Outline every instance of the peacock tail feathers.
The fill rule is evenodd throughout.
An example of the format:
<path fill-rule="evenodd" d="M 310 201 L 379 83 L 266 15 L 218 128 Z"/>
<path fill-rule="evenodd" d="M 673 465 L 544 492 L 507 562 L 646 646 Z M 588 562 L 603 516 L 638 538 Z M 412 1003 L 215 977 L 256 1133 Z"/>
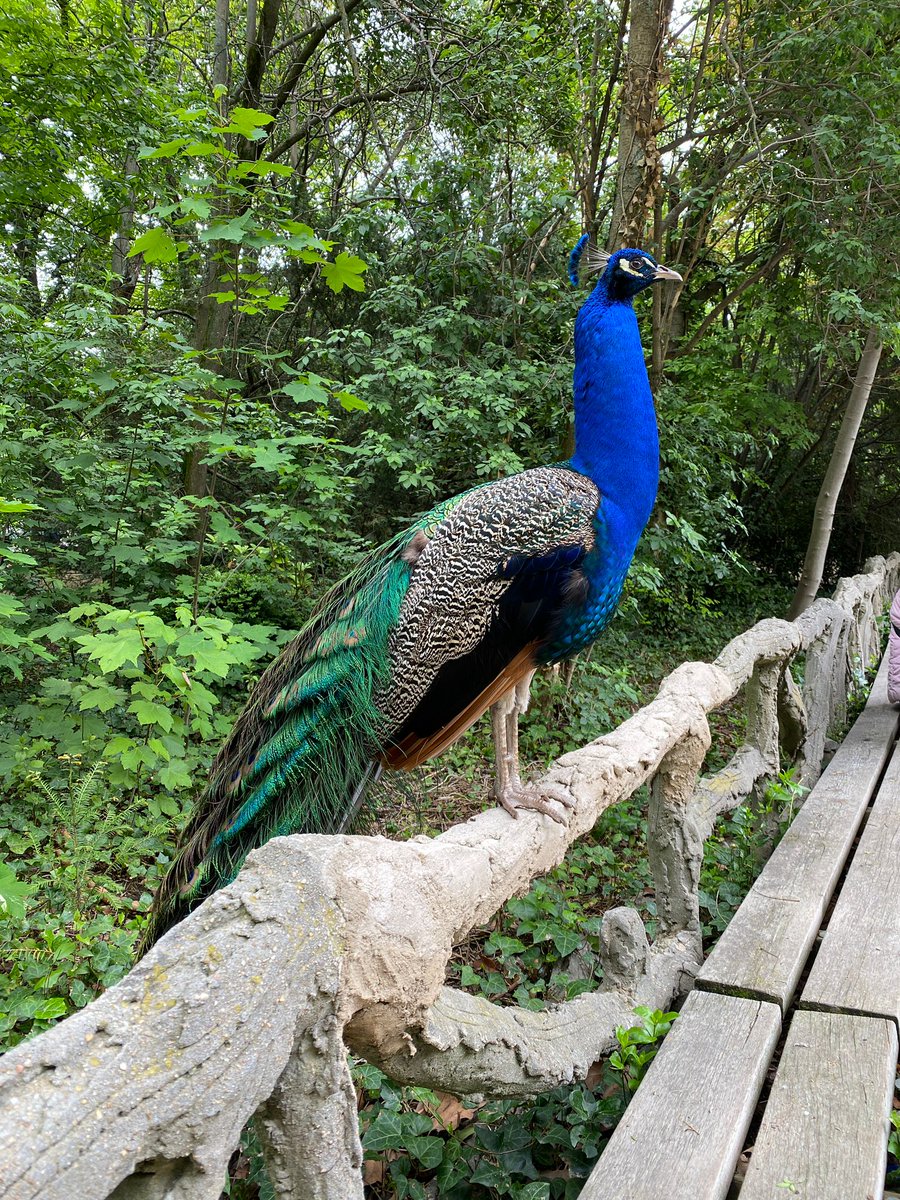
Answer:
<path fill-rule="evenodd" d="M 183 833 L 176 857 L 156 896 L 140 949 L 141 953 L 205 897 L 234 878 L 249 851 L 274 836 L 296 832 L 333 833 L 348 826 L 368 781 L 380 769 L 376 754 L 389 722 L 375 700 L 387 692 L 390 679 L 389 639 L 416 564 L 428 542 L 429 534 L 463 497 L 455 497 L 427 513 L 412 526 L 364 558 L 358 567 L 327 593 L 305 627 L 261 677 L 249 701 L 211 767 L 209 781 Z"/>

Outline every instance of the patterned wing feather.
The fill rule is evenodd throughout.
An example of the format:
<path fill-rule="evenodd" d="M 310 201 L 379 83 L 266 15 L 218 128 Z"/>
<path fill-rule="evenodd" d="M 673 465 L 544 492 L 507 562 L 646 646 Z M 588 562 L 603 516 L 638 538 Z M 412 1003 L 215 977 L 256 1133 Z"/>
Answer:
<path fill-rule="evenodd" d="M 511 687 L 510 664 L 518 662 L 520 675 L 533 666 L 538 649 L 552 634 L 562 610 L 580 599 L 580 566 L 592 546 L 599 495 L 593 482 L 566 468 L 540 468 L 514 476 L 469 494 L 433 536 L 416 569 L 390 641 L 392 667 L 388 692 L 378 703 L 391 714 L 394 731 L 385 758 L 389 766 L 413 766 L 448 743 L 443 729 L 458 735 L 498 697 L 497 679 Z"/>

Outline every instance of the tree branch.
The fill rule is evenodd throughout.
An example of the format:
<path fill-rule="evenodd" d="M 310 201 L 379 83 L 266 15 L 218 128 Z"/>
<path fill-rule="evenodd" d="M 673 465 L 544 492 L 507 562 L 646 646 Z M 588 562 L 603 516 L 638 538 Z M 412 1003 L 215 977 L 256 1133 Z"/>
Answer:
<path fill-rule="evenodd" d="M 390 100 L 403 95 L 426 91 L 429 85 L 423 80 L 415 80 L 394 88 L 386 88 L 374 92 L 362 93 L 355 92 L 339 98 L 326 110 L 316 112 L 305 119 L 291 135 L 273 148 L 268 156 L 269 160 L 275 160 L 289 150 L 292 146 L 305 139 L 317 124 L 324 124 L 334 116 L 352 108 L 377 102 Z"/>
<path fill-rule="evenodd" d="M 790 249 L 790 245 L 785 245 L 778 248 L 772 256 L 761 266 L 746 276 L 739 286 L 732 291 L 708 313 L 688 342 L 682 347 L 677 347 L 672 353 L 674 358 L 691 352 L 696 346 L 711 326 L 726 309 L 745 291 L 760 279 L 787 254 Z"/>
<path fill-rule="evenodd" d="M 290 98 L 306 66 L 329 31 L 343 19 L 344 13 L 348 14 L 361 6 L 364 0 L 346 0 L 343 11 L 339 8 L 331 15 L 310 31 L 306 43 L 289 65 L 276 92 L 274 100 L 269 109 L 270 114 L 277 117 Z"/>

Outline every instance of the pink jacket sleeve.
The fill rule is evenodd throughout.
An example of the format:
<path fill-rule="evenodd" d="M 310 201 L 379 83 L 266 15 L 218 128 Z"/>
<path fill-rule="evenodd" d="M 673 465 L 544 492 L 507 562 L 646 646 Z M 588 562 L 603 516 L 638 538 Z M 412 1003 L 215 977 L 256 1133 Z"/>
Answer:
<path fill-rule="evenodd" d="M 888 698 L 891 703 L 900 703 L 900 591 L 898 591 L 893 600 L 890 611 L 890 627 L 888 649 L 889 662 L 888 667 Z"/>

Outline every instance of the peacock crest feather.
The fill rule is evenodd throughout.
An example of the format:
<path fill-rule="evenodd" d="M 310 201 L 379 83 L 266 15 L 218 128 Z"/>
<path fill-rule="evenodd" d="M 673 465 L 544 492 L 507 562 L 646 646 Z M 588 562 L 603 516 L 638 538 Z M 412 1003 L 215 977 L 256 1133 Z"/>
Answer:
<path fill-rule="evenodd" d="M 596 247 L 591 241 L 590 234 L 584 233 L 575 245 L 569 255 L 568 274 L 572 286 L 579 286 L 581 273 L 592 273 L 603 269 L 609 261 L 610 255 Z"/>
<path fill-rule="evenodd" d="M 590 234 L 584 233 L 573 248 L 569 256 L 568 275 L 572 286 L 578 286 L 579 282 L 579 267 L 581 258 L 584 251 L 590 240 Z"/>

